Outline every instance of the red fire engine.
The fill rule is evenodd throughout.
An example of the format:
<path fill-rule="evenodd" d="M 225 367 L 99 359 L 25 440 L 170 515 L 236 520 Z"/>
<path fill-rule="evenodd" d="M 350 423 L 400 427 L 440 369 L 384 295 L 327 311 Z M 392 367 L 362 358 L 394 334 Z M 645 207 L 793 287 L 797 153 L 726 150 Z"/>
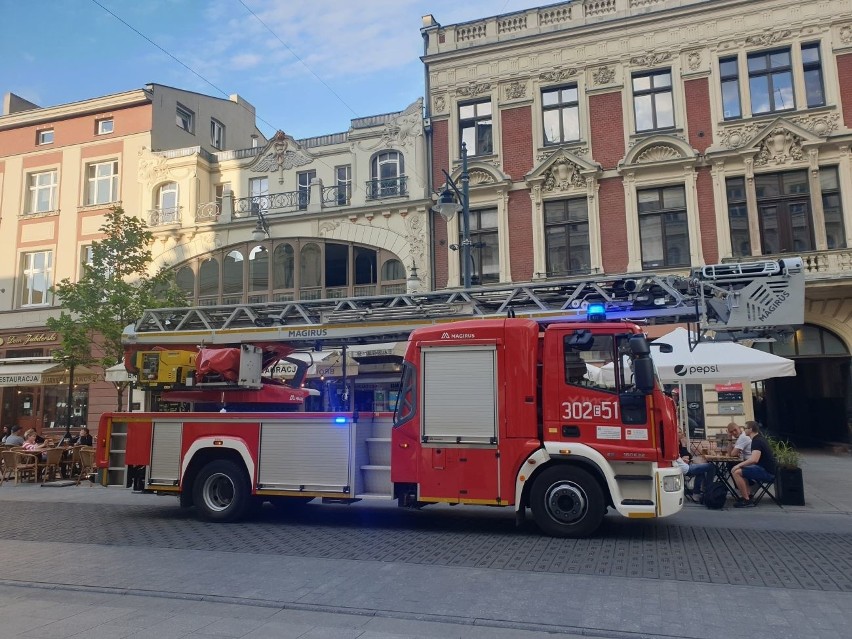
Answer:
<path fill-rule="evenodd" d="M 803 321 L 804 273 L 801 259 L 710 266 L 695 270 L 687 277 L 650 275 L 380 297 L 148 311 L 126 334 L 126 367 L 142 384 L 209 407 L 213 397 L 239 398 L 245 409 L 238 412 L 142 413 L 105 414 L 100 423 L 98 461 L 103 469 L 120 462 L 139 471 L 144 491 L 179 494 L 182 505 L 194 505 L 201 516 L 214 521 L 237 521 L 264 501 L 295 503 L 317 498 L 337 502 L 384 498 L 412 508 L 432 503 L 481 504 L 514 508 L 520 519 L 529 507 L 538 526 L 547 535 L 581 537 L 595 532 L 608 507 L 630 518 L 664 517 L 678 512 L 683 504 L 682 476 L 673 463 L 678 451 L 677 419 L 673 403 L 656 380 L 649 343 L 634 319 L 649 322 L 694 322 L 700 335 L 713 330 L 716 339 L 773 339 Z M 408 337 L 395 414 L 313 413 L 299 411 L 308 393 L 302 386 L 302 367 L 291 382 L 276 382 L 263 376 L 270 365 L 318 342 L 344 348 L 356 344 Z M 615 384 L 594 383 L 586 371 L 589 362 L 615 362 Z"/>

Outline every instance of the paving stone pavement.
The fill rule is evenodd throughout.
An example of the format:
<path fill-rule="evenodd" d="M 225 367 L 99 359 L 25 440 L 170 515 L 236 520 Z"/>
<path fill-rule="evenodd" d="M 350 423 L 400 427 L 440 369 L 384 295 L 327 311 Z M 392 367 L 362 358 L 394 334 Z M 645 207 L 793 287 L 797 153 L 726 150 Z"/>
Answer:
<path fill-rule="evenodd" d="M 230 525 L 204 524 L 176 506 L 176 500 L 99 487 L 43 488 L 31 485 L 0 487 L 0 637 L 293 637 L 493 636 L 530 637 L 584 635 L 612 637 L 704 637 L 729 639 L 732 633 L 758 639 L 793 637 L 847 638 L 852 621 L 852 496 L 833 486 L 852 469 L 852 458 L 815 458 L 814 477 L 823 473 L 832 486 L 806 485 L 806 495 L 821 495 L 816 506 L 783 510 L 765 502 L 756 510 L 715 512 L 691 505 L 675 518 L 658 522 L 634 522 L 609 516 L 601 534 L 592 540 L 557 540 L 539 536 L 532 528 L 515 530 L 511 514 L 499 509 L 432 508 L 414 512 L 362 503 L 351 507 L 313 505 L 284 514 L 266 508 L 259 521 Z M 36 603 L 43 625 L 21 626 L 15 611 L 23 599 Z"/>

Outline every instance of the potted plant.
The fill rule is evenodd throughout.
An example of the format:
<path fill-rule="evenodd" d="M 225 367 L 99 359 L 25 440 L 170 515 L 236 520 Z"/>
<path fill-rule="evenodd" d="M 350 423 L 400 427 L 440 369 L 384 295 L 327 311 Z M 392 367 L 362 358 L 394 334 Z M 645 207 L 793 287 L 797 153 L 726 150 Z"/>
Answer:
<path fill-rule="evenodd" d="M 799 465 L 800 460 L 798 451 L 788 442 L 769 438 L 769 442 L 775 458 L 776 466 L 776 496 L 781 504 L 788 505 L 805 505 L 802 471 Z"/>

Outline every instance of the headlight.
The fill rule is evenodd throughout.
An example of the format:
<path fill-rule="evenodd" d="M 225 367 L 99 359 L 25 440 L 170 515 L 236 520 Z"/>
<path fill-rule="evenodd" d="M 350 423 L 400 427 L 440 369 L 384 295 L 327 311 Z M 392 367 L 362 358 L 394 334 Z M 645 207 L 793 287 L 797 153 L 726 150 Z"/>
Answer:
<path fill-rule="evenodd" d="M 663 477 L 663 490 L 666 492 L 677 492 L 681 490 L 682 486 L 682 474 L 676 475 L 669 475 Z"/>

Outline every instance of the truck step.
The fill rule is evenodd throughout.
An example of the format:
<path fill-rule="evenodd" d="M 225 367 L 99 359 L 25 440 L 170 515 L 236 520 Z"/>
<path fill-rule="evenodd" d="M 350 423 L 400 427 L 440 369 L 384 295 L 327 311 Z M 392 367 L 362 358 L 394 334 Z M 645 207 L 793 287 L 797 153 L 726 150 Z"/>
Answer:
<path fill-rule="evenodd" d="M 651 481 L 652 477 L 648 475 L 627 475 L 622 474 L 614 476 L 617 481 Z"/>
<path fill-rule="evenodd" d="M 356 499 L 378 501 L 389 501 L 394 499 L 393 495 L 389 494 L 373 493 L 364 493 L 355 495 Z"/>
<path fill-rule="evenodd" d="M 654 504 L 653 500 L 637 499 L 624 499 L 621 501 L 621 505 L 630 506 L 653 506 Z"/>

